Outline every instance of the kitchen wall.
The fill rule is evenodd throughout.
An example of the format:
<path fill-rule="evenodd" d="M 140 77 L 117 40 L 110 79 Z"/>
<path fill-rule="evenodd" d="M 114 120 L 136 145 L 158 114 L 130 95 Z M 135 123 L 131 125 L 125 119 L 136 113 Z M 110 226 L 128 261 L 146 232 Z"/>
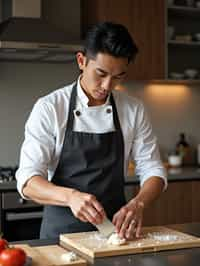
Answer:
<path fill-rule="evenodd" d="M 19 153 L 21 144 L 23 140 L 24 126 L 26 120 L 35 102 L 40 96 L 48 94 L 56 88 L 74 80 L 77 75 L 78 71 L 76 64 L 57 64 L 11 63 L 0 63 L 0 166 L 4 165 L 13 165 L 18 164 Z"/>
<path fill-rule="evenodd" d="M 26 120 L 34 104 L 38 97 L 45 95 L 57 88 L 65 84 L 74 80 L 78 74 L 78 70 L 76 64 L 41 64 L 19 63 L 0 63 L 0 165 L 13 165 L 18 164 L 19 153 L 21 144 L 23 140 L 24 126 Z M 163 158 L 165 158 L 167 153 L 174 148 L 179 132 L 184 131 L 188 138 L 188 142 L 195 147 L 197 143 L 200 143 L 200 121 L 199 117 L 200 111 L 200 85 L 190 87 L 179 85 L 174 86 L 170 85 L 141 83 L 129 82 L 125 84 L 128 93 L 141 99 L 144 101 L 158 139 Z"/>

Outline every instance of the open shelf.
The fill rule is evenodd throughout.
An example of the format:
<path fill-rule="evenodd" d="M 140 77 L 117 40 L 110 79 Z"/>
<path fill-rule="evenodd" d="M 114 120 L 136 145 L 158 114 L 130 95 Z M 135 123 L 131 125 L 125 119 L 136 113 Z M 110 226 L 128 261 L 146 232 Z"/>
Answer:
<path fill-rule="evenodd" d="M 200 41 L 183 41 L 173 40 L 169 40 L 168 43 L 170 45 L 178 45 L 193 46 L 199 46 L 200 48 Z"/>
<path fill-rule="evenodd" d="M 173 11 L 177 12 L 175 13 L 186 14 L 191 13 L 195 14 L 199 14 L 200 12 L 200 8 L 194 7 L 185 6 L 171 5 L 173 6 L 168 6 L 168 10 Z"/>
<path fill-rule="evenodd" d="M 166 76 L 168 82 L 177 83 L 200 83 L 199 79 L 200 75 L 200 62 L 199 58 L 200 50 L 200 42 L 199 38 L 196 34 L 200 34 L 200 8 L 198 7 L 177 5 L 166 6 L 167 14 L 167 18 L 166 43 L 167 67 Z M 194 69 L 198 71 L 197 77 L 193 80 L 185 79 L 180 80 L 172 79 L 171 76 L 172 73 L 177 73 L 182 74 L 188 69 Z"/>

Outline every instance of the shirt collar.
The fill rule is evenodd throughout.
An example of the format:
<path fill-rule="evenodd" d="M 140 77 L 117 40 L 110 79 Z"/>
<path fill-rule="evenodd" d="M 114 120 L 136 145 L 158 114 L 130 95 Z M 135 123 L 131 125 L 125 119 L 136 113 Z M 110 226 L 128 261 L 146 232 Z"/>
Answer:
<path fill-rule="evenodd" d="M 87 96 L 81 86 L 80 81 L 81 76 L 79 76 L 77 83 L 77 95 L 81 102 L 84 106 L 88 107 L 88 104 L 89 100 Z M 105 103 L 102 105 L 101 106 L 109 105 L 110 99 L 110 93 L 107 98 Z"/>

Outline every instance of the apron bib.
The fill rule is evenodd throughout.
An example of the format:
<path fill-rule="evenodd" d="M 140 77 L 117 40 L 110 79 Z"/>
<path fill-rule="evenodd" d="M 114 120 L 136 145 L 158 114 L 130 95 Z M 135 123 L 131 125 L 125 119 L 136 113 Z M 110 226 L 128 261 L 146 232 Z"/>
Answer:
<path fill-rule="evenodd" d="M 64 141 L 60 158 L 57 168 L 51 182 L 57 185 L 76 189 L 80 191 L 92 194 L 96 196 L 97 200 L 101 203 L 105 210 L 108 217 L 112 220 L 113 215 L 125 204 L 124 187 L 124 146 L 122 133 L 113 96 L 111 93 L 110 101 L 113 111 L 113 118 L 116 131 L 104 133 L 89 133 L 73 131 L 74 115 L 73 111 L 76 107 L 77 85 L 75 84 L 72 90 L 70 101 L 68 120 L 65 135 Z M 85 223 L 76 218 L 69 207 L 46 205 L 44 208 L 43 218 L 41 227 L 40 238 L 57 238 L 62 233 L 68 233 L 88 231 L 92 231 L 96 230 L 96 227 L 89 223 Z M 80 112 L 76 115 L 81 115 Z"/>

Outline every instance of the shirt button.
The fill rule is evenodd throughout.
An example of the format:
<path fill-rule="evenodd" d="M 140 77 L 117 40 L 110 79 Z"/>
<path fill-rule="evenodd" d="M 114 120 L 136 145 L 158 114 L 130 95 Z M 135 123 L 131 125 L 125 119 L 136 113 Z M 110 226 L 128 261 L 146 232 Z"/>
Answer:
<path fill-rule="evenodd" d="M 112 111 L 109 107 L 106 111 L 107 113 L 111 113 Z"/>
<path fill-rule="evenodd" d="M 81 112 L 77 110 L 75 113 L 78 117 L 79 116 L 81 115 Z"/>

